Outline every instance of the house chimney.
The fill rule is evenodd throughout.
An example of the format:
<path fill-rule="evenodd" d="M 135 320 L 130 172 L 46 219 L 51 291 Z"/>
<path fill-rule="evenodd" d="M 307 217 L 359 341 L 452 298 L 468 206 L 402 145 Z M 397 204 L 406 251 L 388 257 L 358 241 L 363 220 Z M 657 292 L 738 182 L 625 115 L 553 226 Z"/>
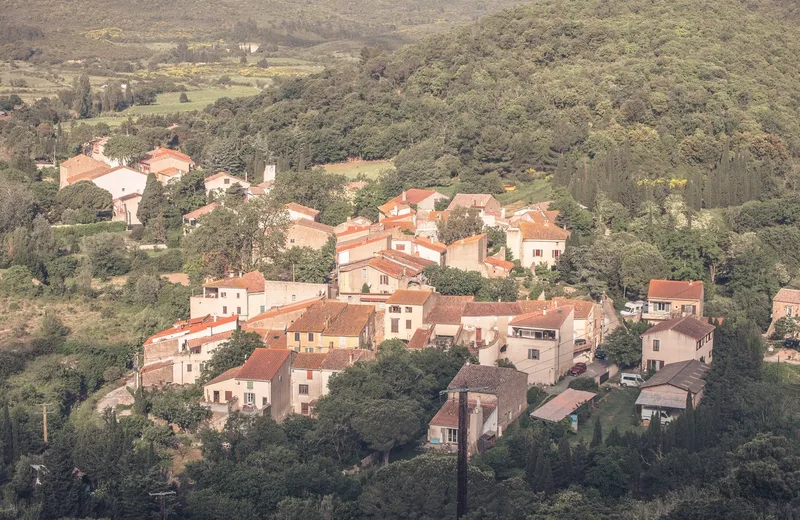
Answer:
<path fill-rule="evenodd" d="M 542 311 L 543 316 L 547 315 L 547 308 L 544 308 Z"/>
<path fill-rule="evenodd" d="M 501 209 L 501 218 L 504 219 L 506 218 L 506 210 L 503 206 Z"/>
<path fill-rule="evenodd" d="M 479 396 L 476 396 L 476 409 L 480 408 L 481 406 L 481 400 Z"/>
<path fill-rule="evenodd" d="M 213 321 L 215 322 L 217 321 L 217 317 L 216 313 L 214 314 L 213 315 Z"/>
<path fill-rule="evenodd" d="M 401 195 L 402 195 L 402 201 L 405 202 L 407 201 L 407 192 L 405 191 L 403 191 Z"/>

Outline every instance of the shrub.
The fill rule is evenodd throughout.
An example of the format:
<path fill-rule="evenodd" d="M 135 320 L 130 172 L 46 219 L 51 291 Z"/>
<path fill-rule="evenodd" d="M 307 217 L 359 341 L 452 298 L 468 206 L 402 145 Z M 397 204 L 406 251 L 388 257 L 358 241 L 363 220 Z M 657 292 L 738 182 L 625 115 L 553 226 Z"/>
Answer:
<path fill-rule="evenodd" d="M 586 391 L 598 391 L 598 386 L 593 378 L 586 376 L 582 376 L 574 379 L 570 381 L 568 387 L 572 389 Z"/>

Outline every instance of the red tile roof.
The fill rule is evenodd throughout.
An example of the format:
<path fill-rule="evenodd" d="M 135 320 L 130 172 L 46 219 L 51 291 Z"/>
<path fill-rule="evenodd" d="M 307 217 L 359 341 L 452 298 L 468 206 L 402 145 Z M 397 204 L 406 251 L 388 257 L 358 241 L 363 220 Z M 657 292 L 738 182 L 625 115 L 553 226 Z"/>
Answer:
<path fill-rule="evenodd" d="M 703 281 L 685 281 L 663 280 L 651 280 L 649 285 L 648 298 L 656 298 L 690 300 L 703 300 L 704 286 Z"/>
<path fill-rule="evenodd" d="M 334 235 L 334 227 L 330 226 L 314 221 L 309 221 L 311 220 L 301 218 L 293 222 L 292 225 L 295 225 L 323 232 L 330 235 Z"/>
<path fill-rule="evenodd" d="M 559 306 L 558 308 L 547 311 L 536 311 L 520 315 L 510 321 L 509 325 L 512 326 L 550 329 L 557 329 L 561 327 L 574 309 L 570 306 Z"/>
<path fill-rule="evenodd" d="M 791 289 L 787 288 L 783 288 L 778 291 L 774 298 L 774 301 L 785 303 L 795 303 L 800 304 L 800 290 Z"/>
<path fill-rule="evenodd" d="M 297 353 L 292 362 L 292 369 L 309 370 L 321 370 L 323 366 L 323 363 L 328 355 L 327 353 Z"/>
<path fill-rule="evenodd" d="M 187 343 L 188 348 L 199 347 L 206 344 L 228 339 L 231 337 L 234 331 L 231 330 L 219 333 L 204 337 L 192 339 L 190 339 Z"/>
<path fill-rule="evenodd" d="M 418 328 L 414 333 L 408 344 L 408 349 L 420 349 L 425 348 L 430 341 L 431 333 L 432 335 L 433 328 Z"/>
<path fill-rule="evenodd" d="M 429 314 L 424 319 L 425 323 L 438 324 L 460 324 L 465 307 L 475 300 L 473 296 L 439 296 L 435 305 Z"/>
<path fill-rule="evenodd" d="M 416 290 L 404 290 L 396 290 L 389 298 L 386 303 L 388 304 L 405 305 L 423 305 L 430 298 L 433 293 L 432 291 Z"/>
<path fill-rule="evenodd" d="M 331 320 L 329 326 L 324 330 L 323 334 L 332 336 L 347 337 L 359 337 L 375 314 L 375 307 L 371 305 L 348 304 L 345 308 Z"/>
<path fill-rule="evenodd" d="M 293 352 L 292 350 L 284 349 L 277 349 L 257 348 L 250 356 L 241 368 L 235 379 L 248 380 L 268 381 L 272 380 L 283 365 L 289 359 Z"/>
<path fill-rule="evenodd" d="M 381 232 L 381 233 L 369 235 L 341 243 L 336 248 L 337 253 L 381 240 L 386 241 L 390 233 Z"/>
<path fill-rule="evenodd" d="M 347 307 L 347 303 L 329 300 L 324 300 L 314 304 L 307 309 L 304 314 L 288 327 L 288 331 L 293 332 L 323 332 L 329 325 L 332 320 Z"/>
<path fill-rule="evenodd" d="M 574 309 L 574 319 L 587 319 L 597 304 L 595 302 L 586 300 L 570 299 L 558 297 L 548 303 L 550 307 L 554 307 L 564 305 L 572 306 Z"/>
<path fill-rule="evenodd" d="M 261 272 L 257 271 L 252 271 L 240 277 L 227 278 L 203 284 L 204 287 L 223 288 L 234 288 L 245 289 L 249 292 L 264 292 L 266 280 Z"/>
<path fill-rule="evenodd" d="M 292 211 L 310 216 L 314 218 L 320 213 L 318 210 L 308 207 L 302 205 L 294 202 L 290 202 L 285 205 L 286 209 Z"/>
<path fill-rule="evenodd" d="M 504 269 L 509 271 L 514 268 L 514 263 L 509 261 L 504 260 L 494 257 L 488 257 L 484 262 L 490 265 Z"/>
<path fill-rule="evenodd" d="M 213 211 L 217 206 L 217 202 L 213 202 L 193 211 L 183 215 L 183 219 L 195 219 L 207 214 Z"/>
<path fill-rule="evenodd" d="M 283 306 L 270 309 L 247 320 L 248 324 L 256 322 L 261 320 L 275 317 L 292 312 L 305 309 L 316 303 L 322 299 L 322 296 L 319 296 L 288 305 Z"/>
<path fill-rule="evenodd" d="M 470 302 L 464 307 L 463 316 L 474 317 L 497 316 L 515 316 L 521 314 L 522 311 L 518 302 Z"/>
<path fill-rule="evenodd" d="M 412 241 L 419 246 L 441 253 L 445 252 L 447 250 L 447 246 L 444 244 L 439 242 L 435 242 L 423 237 L 418 237 Z"/>
<path fill-rule="evenodd" d="M 235 176 L 223 171 L 221 171 L 205 178 L 203 182 L 207 182 L 222 178 L 229 178 L 233 179 L 243 185 L 242 183 L 250 184 L 245 180 Z"/>
<path fill-rule="evenodd" d="M 354 364 L 360 362 L 366 362 L 376 360 L 376 352 L 363 349 L 336 349 L 331 351 L 327 354 L 322 366 L 323 370 L 341 371 Z"/>
<path fill-rule="evenodd" d="M 447 210 L 451 211 L 458 207 L 462 207 L 482 209 L 493 200 L 497 200 L 490 194 L 473 194 L 459 193 L 452 198 Z"/>
<path fill-rule="evenodd" d="M 565 241 L 569 237 L 569 233 L 556 225 L 546 220 L 542 220 L 529 222 L 527 221 L 520 221 L 518 225 L 524 240 L 536 240 Z"/>
<path fill-rule="evenodd" d="M 693 316 L 685 316 L 661 322 L 641 334 L 643 336 L 667 330 L 672 330 L 681 334 L 687 336 L 696 340 L 700 340 L 715 330 L 714 326 Z"/>
<path fill-rule="evenodd" d="M 168 156 L 193 164 L 193 161 L 190 156 L 175 150 L 159 147 L 148 153 L 146 158 L 139 162 L 147 164 L 154 162 L 158 159 Z"/>
<path fill-rule="evenodd" d="M 456 241 L 446 247 L 449 249 L 469 244 L 481 241 L 485 236 L 486 238 L 486 233 L 480 234 L 464 238 L 460 240 Z"/>
<path fill-rule="evenodd" d="M 159 339 L 174 335 L 176 338 L 232 322 L 238 321 L 238 315 L 235 315 L 227 317 L 215 318 L 210 315 L 207 315 L 202 317 L 178 322 L 170 328 L 157 333 L 148 338 L 144 344 L 148 345 Z"/>
<path fill-rule="evenodd" d="M 105 163 L 97 160 L 84 154 L 80 154 L 60 163 L 60 165 L 68 169 L 75 169 L 80 170 L 78 174 L 102 168 L 109 169 L 108 165 Z"/>
<path fill-rule="evenodd" d="M 265 344 L 265 348 L 280 349 L 287 349 L 287 340 L 286 331 L 279 329 L 271 329 L 266 331 L 263 335 Z"/>
<path fill-rule="evenodd" d="M 219 383 L 233 379 L 237 377 L 239 373 L 243 366 L 239 366 L 230 369 L 224 372 L 204 385 L 203 386 L 207 386 Z"/>
<path fill-rule="evenodd" d="M 418 204 L 420 203 L 429 197 L 438 193 L 434 190 L 412 188 L 390 200 L 402 204 Z"/>
<path fill-rule="evenodd" d="M 442 406 L 430 422 L 430 425 L 439 427 L 458 428 L 458 404 L 457 399 L 449 398 Z M 496 407 L 496 402 L 482 400 L 481 405 L 484 421 L 488 420 L 490 416 Z M 477 400 L 468 400 L 468 412 L 472 413 L 475 409 L 477 405 Z"/>

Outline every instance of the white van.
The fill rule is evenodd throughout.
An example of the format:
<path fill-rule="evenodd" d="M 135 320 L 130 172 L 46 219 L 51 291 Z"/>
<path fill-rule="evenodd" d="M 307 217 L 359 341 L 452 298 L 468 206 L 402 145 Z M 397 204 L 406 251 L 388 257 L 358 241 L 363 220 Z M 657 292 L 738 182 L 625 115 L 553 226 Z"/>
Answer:
<path fill-rule="evenodd" d="M 633 387 L 638 387 L 642 385 L 644 381 L 640 374 L 630 373 L 621 373 L 620 378 L 620 387 L 626 387 L 630 386 Z"/>
<path fill-rule="evenodd" d="M 643 310 L 645 306 L 646 302 L 641 300 L 631 302 L 627 302 L 624 307 L 624 308 L 620 313 L 622 316 L 628 318 L 633 317 L 637 317 Z"/>
<path fill-rule="evenodd" d="M 641 410 L 641 417 L 642 421 L 649 421 L 655 416 L 660 414 L 660 421 L 662 425 L 670 423 L 674 418 L 667 412 L 663 410 L 645 407 L 643 406 Z"/>

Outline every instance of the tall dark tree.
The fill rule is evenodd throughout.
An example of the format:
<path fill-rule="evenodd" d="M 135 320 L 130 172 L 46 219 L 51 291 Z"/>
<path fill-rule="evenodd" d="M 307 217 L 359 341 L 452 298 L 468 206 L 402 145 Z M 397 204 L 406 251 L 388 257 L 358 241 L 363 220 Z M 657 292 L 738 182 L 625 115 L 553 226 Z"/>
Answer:
<path fill-rule="evenodd" d="M 596 416 L 594 423 L 593 433 L 590 445 L 591 449 L 601 445 L 602 445 L 603 439 L 602 428 L 599 416 Z"/>
<path fill-rule="evenodd" d="M 147 180 L 138 208 L 137 216 L 141 223 L 146 226 L 160 215 L 163 215 L 166 208 L 167 202 L 164 192 L 164 188 L 153 173 L 148 173 Z"/>

